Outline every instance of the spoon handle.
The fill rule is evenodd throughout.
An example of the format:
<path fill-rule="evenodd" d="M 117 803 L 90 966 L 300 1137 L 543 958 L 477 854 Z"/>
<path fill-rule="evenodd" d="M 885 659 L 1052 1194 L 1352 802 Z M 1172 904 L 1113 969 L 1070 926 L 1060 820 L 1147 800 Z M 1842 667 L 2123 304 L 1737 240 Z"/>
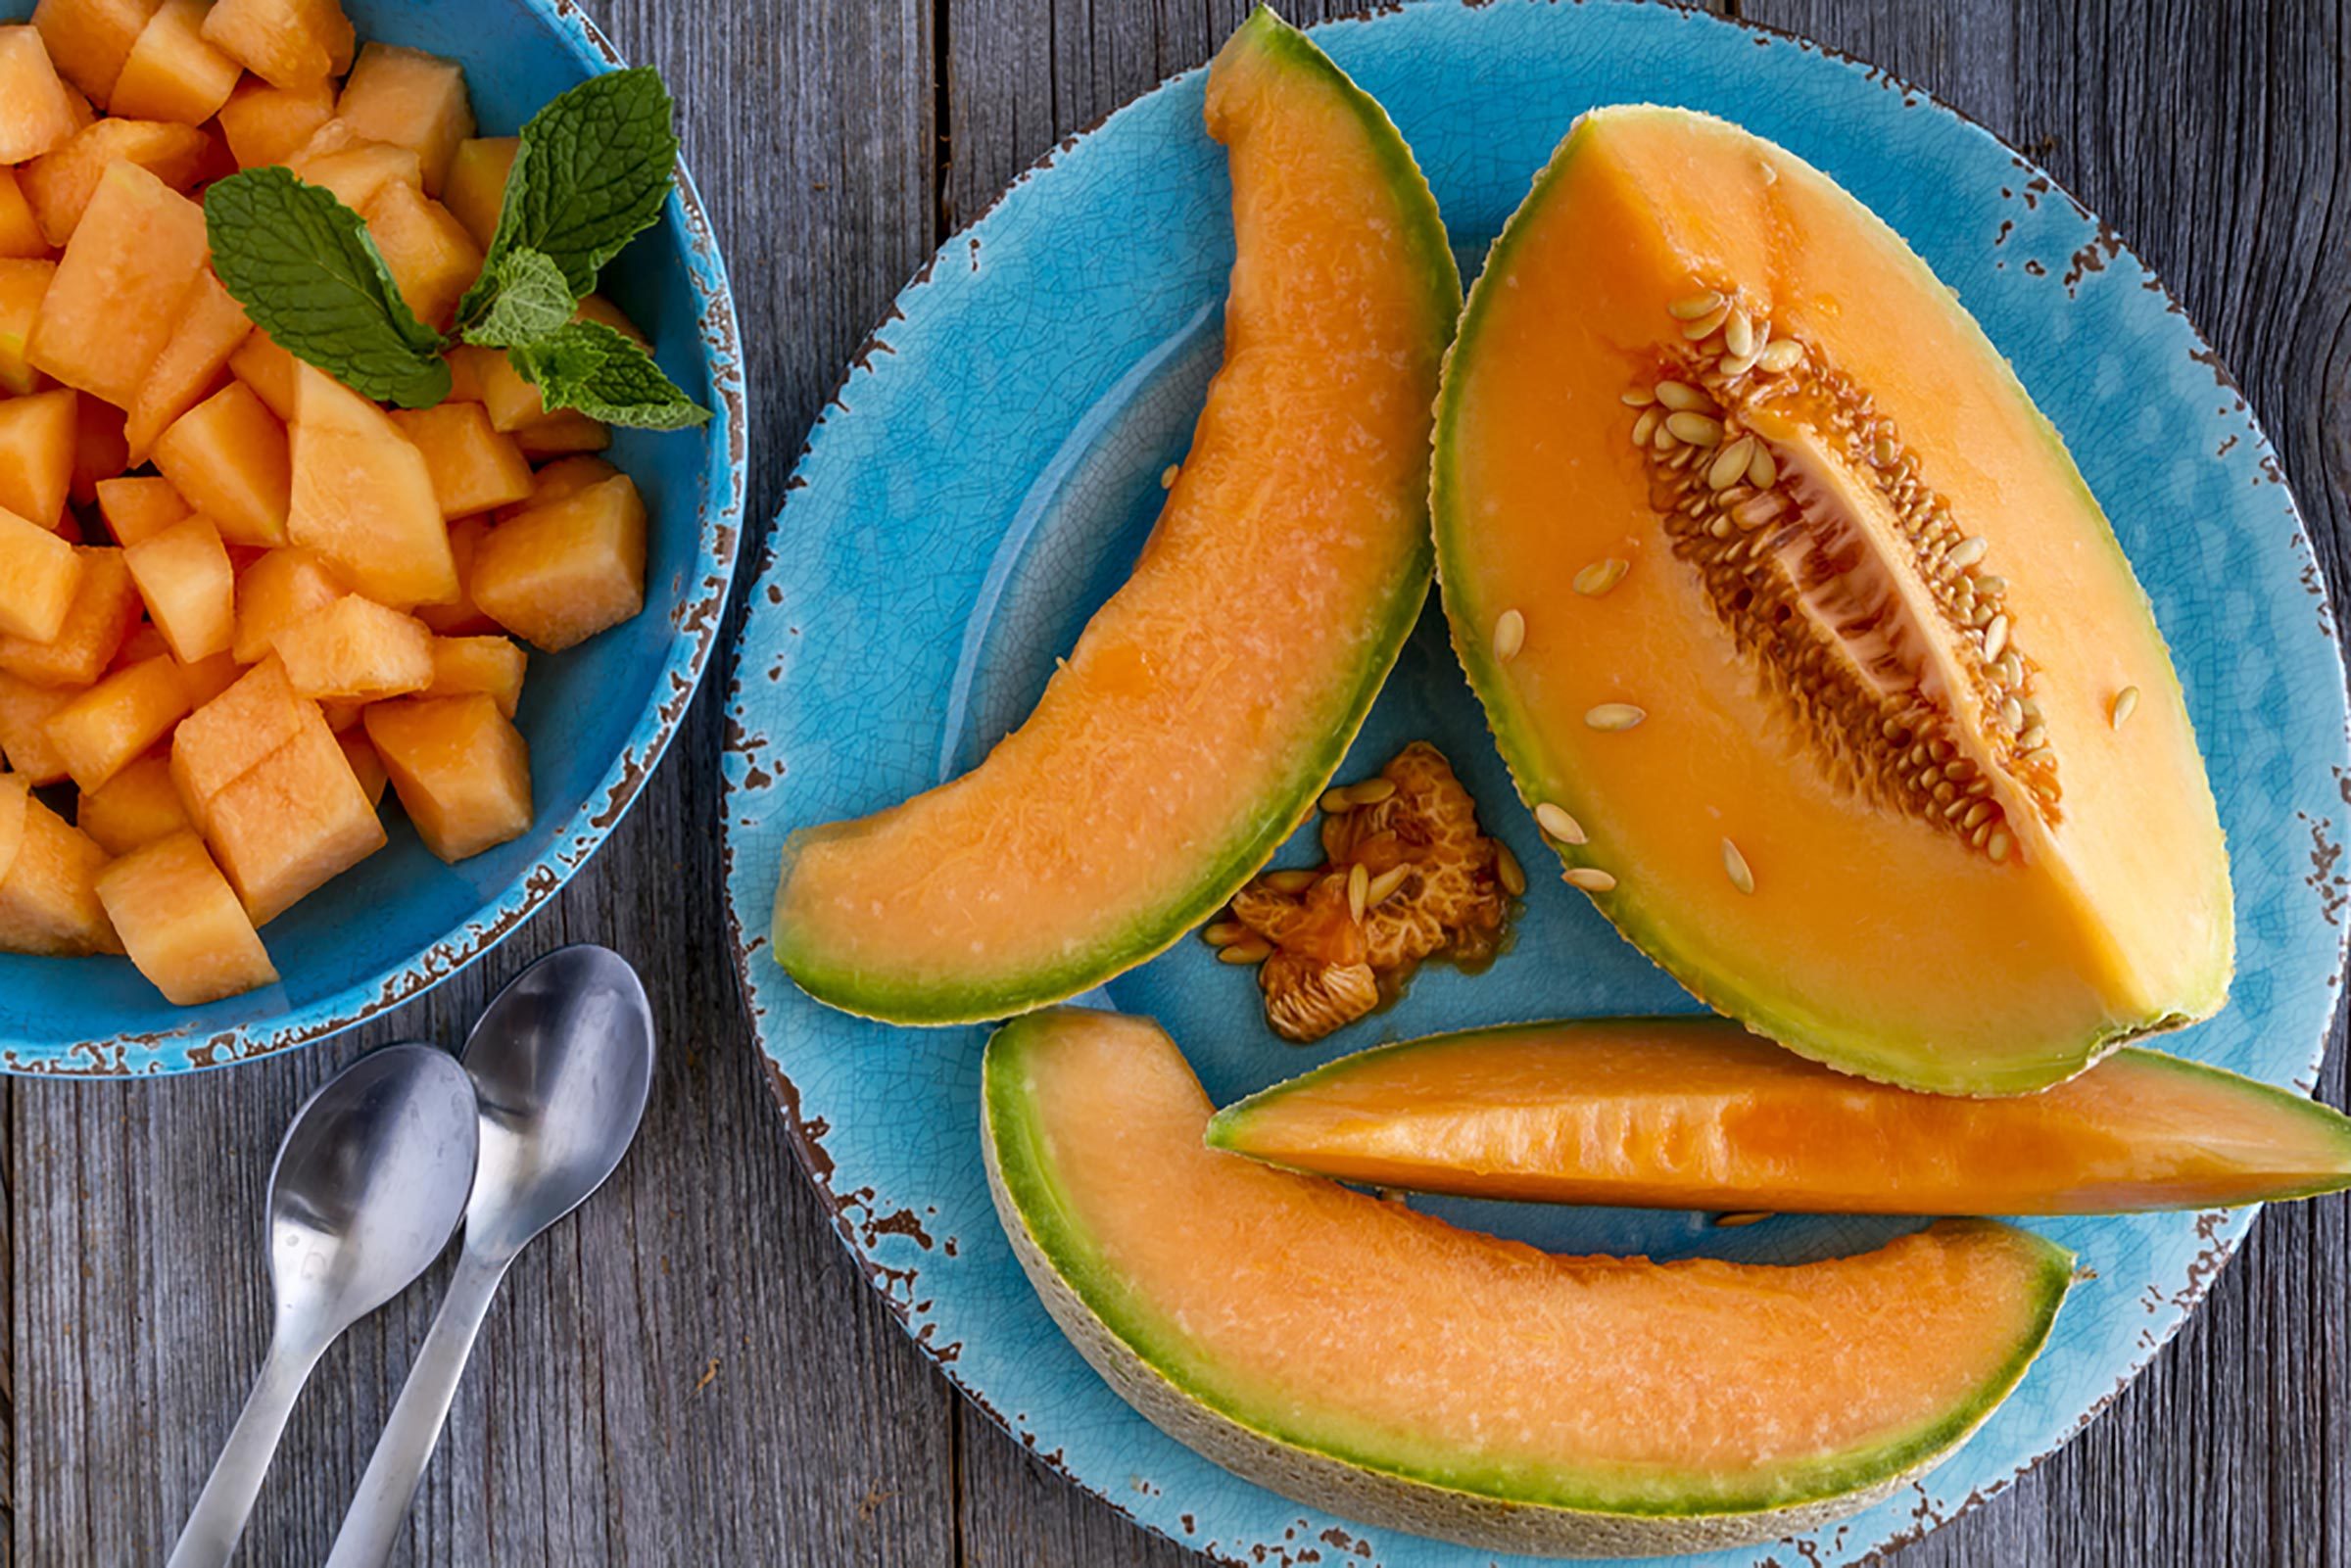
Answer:
<path fill-rule="evenodd" d="M 168 1568 L 219 1568 L 230 1560 L 281 1438 L 296 1398 L 320 1353 L 318 1349 L 295 1349 L 276 1339 L 257 1376 L 242 1410 L 168 1560 Z"/>
<path fill-rule="evenodd" d="M 485 1257 L 469 1249 L 462 1253 L 444 1300 L 379 1439 L 326 1560 L 326 1568 L 377 1568 L 388 1559 L 442 1431 L 456 1389 L 489 1307 L 511 1259 Z"/>

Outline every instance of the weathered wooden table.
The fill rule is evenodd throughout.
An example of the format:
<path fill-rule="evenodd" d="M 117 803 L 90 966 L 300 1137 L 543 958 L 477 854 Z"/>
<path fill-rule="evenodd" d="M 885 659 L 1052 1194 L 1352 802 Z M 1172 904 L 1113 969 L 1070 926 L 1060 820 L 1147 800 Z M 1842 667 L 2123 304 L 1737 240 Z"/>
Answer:
<path fill-rule="evenodd" d="M 268 1303 L 255 1239 L 272 1148 L 302 1096 L 363 1049 L 402 1036 L 456 1041 L 494 987 L 534 955 L 570 940 L 609 943 L 647 970 L 667 1049 L 641 1142 L 610 1189 L 522 1258 L 491 1321 L 401 1552 L 414 1563 L 1177 1565 L 1186 1556 L 1051 1476 L 945 1387 L 848 1260 L 794 1164 L 741 1012 L 722 927 L 717 821 L 720 672 L 627 823 L 562 898 L 488 962 L 388 1022 L 316 1048 L 226 1072 L 161 1082 L 7 1084 L 9 1531 L 17 1562 L 112 1565 L 158 1561 L 196 1494 L 264 1343 Z M 2340 0 L 1728 0 L 1735 15 L 1805 33 L 1924 85 L 2035 156 L 2120 231 L 2167 280 L 2238 376 L 2280 450 L 2340 603 L 2351 516 L 2351 13 Z M 782 505 L 802 434 L 893 293 L 936 244 L 1055 141 L 1210 52 L 1244 10 L 1233 0 L 607 0 L 593 7 L 628 56 L 660 65 L 685 109 L 688 155 L 718 219 L 740 301 L 757 401 L 751 516 Z M 2350 1563 L 2351 1265 L 2340 1198 L 2271 1212 L 2182 1336 L 2087 1433 L 2015 1488 L 1902 1554 L 1904 1564 Z M 244 1561 L 308 1565 L 321 1558 L 435 1302 L 445 1270 L 341 1342 L 322 1362 L 256 1515 Z M 2344 1103 L 2339 1038 L 2320 1092 Z M 1291 0 L 1295 21 L 1361 6 Z"/>

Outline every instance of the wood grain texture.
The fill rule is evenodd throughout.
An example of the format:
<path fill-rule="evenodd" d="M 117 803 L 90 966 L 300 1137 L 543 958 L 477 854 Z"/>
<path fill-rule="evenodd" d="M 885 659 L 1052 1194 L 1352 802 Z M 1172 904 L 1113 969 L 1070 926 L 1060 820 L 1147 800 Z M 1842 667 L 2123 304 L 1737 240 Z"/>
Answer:
<path fill-rule="evenodd" d="M 609 1190 L 523 1258 L 495 1312 L 397 1561 L 435 1565 L 758 1562 L 1037 1568 L 1193 1561 L 1060 1481 L 945 1388 L 843 1254 L 793 1162 L 756 1063 L 724 951 L 716 843 L 718 713 L 707 691 L 629 820 L 559 902 L 478 970 L 363 1035 L 229 1073 L 157 1083 L 0 1085 L 8 1141 L 0 1280 L 11 1331 L 0 1385 L 10 1552 L 28 1565 L 155 1561 L 198 1489 L 263 1346 L 268 1307 L 255 1244 L 269 1154 L 302 1096 L 365 1047 L 403 1036 L 456 1041 L 501 978 L 563 940 L 605 941 L 650 974 L 666 1052 L 643 1139 Z M 687 149 L 725 243 L 744 322 L 758 422 L 750 516 L 774 515 L 806 428 L 891 295 L 935 245 L 1050 147 L 1169 73 L 1200 63 L 1246 11 L 1244 0 L 609 0 L 593 8 L 629 56 L 660 65 L 685 109 Z M 1738 0 L 1730 9 L 1865 57 L 1924 86 L 2038 157 L 2161 272 L 2233 370 L 2279 445 L 2339 603 L 2351 580 L 2351 24 L 2339 0 L 2213 5 L 2194 0 Z M 2341 1198 L 2271 1212 L 2176 1344 L 2083 1437 L 2010 1492 L 1897 1555 L 1904 1566 L 2351 1562 L 2351 1487 L 2337 1458 L 2351 1435 L 2351 1244 Z M 311 1564 L 321 1556 L 439 1292 L 428 1286 L 362 1326 L 330 1354 L 291 1428 L 243 1561 Z M 2339 1036 L 2320 1093 L 2345 1103 Z M 1289 7 L 1300 22 L 1364 7 L 1334 0 Z"/>

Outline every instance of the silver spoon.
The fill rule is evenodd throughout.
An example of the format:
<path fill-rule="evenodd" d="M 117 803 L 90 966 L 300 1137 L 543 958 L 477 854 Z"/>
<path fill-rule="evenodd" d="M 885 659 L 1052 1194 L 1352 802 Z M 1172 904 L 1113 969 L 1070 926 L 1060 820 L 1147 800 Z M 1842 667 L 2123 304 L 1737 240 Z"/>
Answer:
<path fill-rule="evenodd" d="M 524 972 L 495 999 L 470 1035 L 463 1058 L 478 1096 L 481 1145 L 479 1172 L 466 1212 L 463 1248 L 441 1309 L 425 1338 L 330 1551 L 326 1568 L 375 1568 L 387 1559 L 444 1425 L 455 1392 L 496 1291 L 513 1259 L 526 1244 L 588 1198 L 615 1168 L 637 1132 L 649 1090 L 654 1045 L 651 1014 L 638 974 L 619 955 L 584 944 L 557 950 Z"/>
<path fill-rule="evenodd" d="M 233 1553 L 298 1394 L 322 1353 L 342 1332 L 408 1287 L 442 1253 L 464 1211 L 474 1176 L 478 1138 L 474 1089 L 456 1058 L 429 1045 L 399 1044 L 368 1054 L 320 1087 L 300 1109 L 281 1145 L 269 1178 L 269 1262 L 275 1307 L 272 1342 L 245 1405 L 168 1559 L 170 1568 L 217 1568 Z"/>

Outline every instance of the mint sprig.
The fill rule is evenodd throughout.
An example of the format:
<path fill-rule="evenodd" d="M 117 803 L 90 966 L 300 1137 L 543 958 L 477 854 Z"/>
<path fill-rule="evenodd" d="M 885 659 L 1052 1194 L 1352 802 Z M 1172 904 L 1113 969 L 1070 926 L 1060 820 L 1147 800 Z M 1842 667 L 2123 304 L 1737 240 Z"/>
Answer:
<path fill-rule="evenodd" d="M 456 310 L 458 341 L 506 351 L 515 370 L 539 386 L 547 408 L 574 407 L 607 423 L 669 431 L 709 418 L 640 347 L 611 328 L 572 319 L 602 267 L 659 216 L 673 184 L 678 151 L 671 101 L 656 72 L 640 67 L 595 77 L 549 102 L 523 128 L 496 231 L 481 272 Z M 419 322 L 408 308 L 359 214 L 280 166 L 228 175 L 208 188 L 205 205 L 215 267 L 228 291 L 278 345 L 366 396 L 411 408 L 429 406 L 448 397 L 452 379 L 443 354 L 452 341 Z"/>

